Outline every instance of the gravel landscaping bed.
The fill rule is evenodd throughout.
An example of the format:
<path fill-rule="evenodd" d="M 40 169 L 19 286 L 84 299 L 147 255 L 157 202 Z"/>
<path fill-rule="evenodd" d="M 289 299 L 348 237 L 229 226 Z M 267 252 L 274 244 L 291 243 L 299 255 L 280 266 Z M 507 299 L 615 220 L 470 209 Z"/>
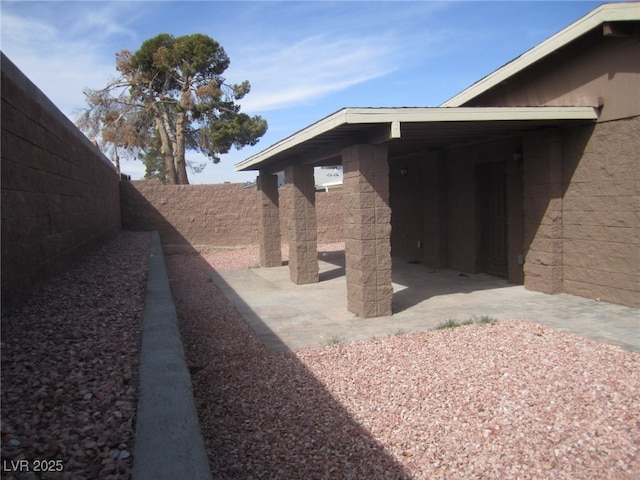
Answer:
<path fill-rule="evenodd" d="M 491 478 L 640 479 L 640 355 L 528 322 L 517 320 L 421 333 L 413 333 L 294 352 L 269 353 L 209 277 L 211 269 L 249 268 L 258 265 L 257 248 L 227 250 L 199 255 L 168 255 L 166 261 L 178 313 L 181 333 L 192 376 L 196 404 L 214 478 L 320 479 Z M 2 478 L 129 478 L 132 462 L 140 336 L 149 243 L 149 234 L 125 232 L 90 258 L 59 277 L 21 309 L 2 319 Z M 36 460 L 44 467 L 63 472 L 21 474 L 6 471 L 11 462 L 28 461 L 32 469 Z M 326 252 L 342 249 L 341 243 L 319 247 Z"/>
<path fill-rule="evenodd" d="M 521 320 L 402 335 L 287 353 L 269 353 L 209 278 L 210 269 L 246 268 L 258 264 L 257 249 L 241 249 L 202 255 L 170 255 L 166 259 L 187 358 L 192 374 L 196 403 L 214 478 L 344 479 L 457 478 L 536 479 L 640 479 L 640 355 Z"/>
<path fill-rule="evenodd" d="M 2 478 L 46 478 L 101 479 L 130 478 L 137 386 L 137 371 L 150 235 L 146 233 L 124 232 L 74 268 L 59 276 L 21 308 L 2 318 L 1 360 L 2 364 Z"/>

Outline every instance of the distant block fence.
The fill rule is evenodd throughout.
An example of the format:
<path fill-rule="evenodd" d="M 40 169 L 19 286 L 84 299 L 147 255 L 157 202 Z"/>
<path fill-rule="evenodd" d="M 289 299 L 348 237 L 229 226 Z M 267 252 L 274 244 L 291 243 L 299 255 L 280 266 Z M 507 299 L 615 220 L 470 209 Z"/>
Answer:
<path fill-rule="evenodd" d="M 39 286 L 66 268 L 84 253 L 113 236 L 120 230 L 119 176 L 109 161 L 44 95 L 9 59 L 1 55 L 1 233 L 2 237 L 1 260 L 2 310 L 20 304 Z"/>
<path fill-rule="evenodd" d="M 257 192 L 240 184 L 188 185 L 179 186 L 163 185 L 156 181 L 122 181 L 121 186 L 122 227 L 129 230 L 159 230 L 165 251 L 180 250 L 184 247 L 192 247 L 197 250 L 206 247 L 235 247 L 259 244 Z M 321 244 L 343 241 L 342 192 L 320 192 L 315 195 L 318 220 L 318 240 Z M 286 231 L 287 227 L 289 190 L 284 186 L 280 191 L 280 211 L 281 231 Z"/>

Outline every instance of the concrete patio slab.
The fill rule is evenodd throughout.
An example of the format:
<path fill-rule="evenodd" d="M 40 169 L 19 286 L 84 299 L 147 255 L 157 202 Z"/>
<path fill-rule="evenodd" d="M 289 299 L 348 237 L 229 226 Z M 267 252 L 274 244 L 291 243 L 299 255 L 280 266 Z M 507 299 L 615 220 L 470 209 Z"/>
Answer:
<path fill-rule="evenodd" d="M 367 319 L 358 317 L 347 310 L 346 281 L 344 274 L 344 252 L 319 252 L 320 282 L 314 284 L 296 285 L 291 281 L 288 266 L 213 272 L 212 278 L 268 348 L 274 351 L 295 350 L 326 345 L 334 341 L 355 341 L 401 333 L 431 330 L 449 318 L 460 322 L 470 318 L 487 315 L 502 321 L 512 319 L 524 319 L 567 331 L 640 353 L 640 309 L 565 294 L 551 295 L 526 290 L 523 286 L 510 285 L 506 280 L 483 274 L 466 274 L 449 270 L 435 270 L 394 258 L 393 269 L 393 315 Z"/>

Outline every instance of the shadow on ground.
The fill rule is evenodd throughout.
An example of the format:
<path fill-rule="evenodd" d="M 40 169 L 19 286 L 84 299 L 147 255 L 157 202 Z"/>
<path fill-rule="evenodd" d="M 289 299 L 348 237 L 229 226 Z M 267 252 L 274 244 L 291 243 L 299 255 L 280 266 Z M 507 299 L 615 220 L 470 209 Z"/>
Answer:
<path fill-rule="evenodd" d="M 466 274 L 468 273 L 434 269 L 425 266 L 419 262 L 408 261 L 400 258 L 393 258 L 392 281 L 394 285 L 393 304 L 393 314 L 398 313 L 409 309 L 432 297 L 457 293 L 467 294 L 483 290 L 501 288 L 512 286 L 507 280 L 501 278 L 483 274 Z M 336 266 L 328 270 L 320 271 L 319 282 L 328 281 L 345 276 L 345 250 L 339 251 L 318 251 L 318 260 Z M 443 271 L 449 273 L 442 275 Z"/>
<path fill-rule="evenodd" d="M 200 255 L 166 255 L 166 263 L 175 301 L 184 348 L 190 367 L 201 428 L 209 454 L 213 478 L 271 478 L 294 479 L 325 478 L 407 478 L 405 471 L 350 415 L 291 352 L 276 353 L 267 350 L 247 324 L 211 280 L 213 270 Z"/>

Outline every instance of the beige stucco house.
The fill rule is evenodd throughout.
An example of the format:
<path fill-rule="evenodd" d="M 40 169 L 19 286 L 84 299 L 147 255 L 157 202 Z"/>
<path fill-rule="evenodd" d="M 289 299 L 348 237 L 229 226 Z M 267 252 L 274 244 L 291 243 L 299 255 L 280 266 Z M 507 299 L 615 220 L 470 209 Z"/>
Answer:
<path fill-rule="evenodd" d="M 348 308 L 364 318 L 392 314 L 391 257 L 419 261 L 428 266 L 497 275 L 533 290 L 551 293 L 562 292 L 640 307 L 640 3 L 615 3 L 598 8 L 436 108 L 344 108 L 236 165 L 236 170 L 258 170 L 262 266 L 281 265 L 278 191 L 275 173 L 284 170 L 287 186 L 291 190 L 287 238 L 290 246 L 290 273 L 294 283 L 318 282 L 317 243 L 313 166 L 342 164 L 344 176 L 344 227 Z"/>

